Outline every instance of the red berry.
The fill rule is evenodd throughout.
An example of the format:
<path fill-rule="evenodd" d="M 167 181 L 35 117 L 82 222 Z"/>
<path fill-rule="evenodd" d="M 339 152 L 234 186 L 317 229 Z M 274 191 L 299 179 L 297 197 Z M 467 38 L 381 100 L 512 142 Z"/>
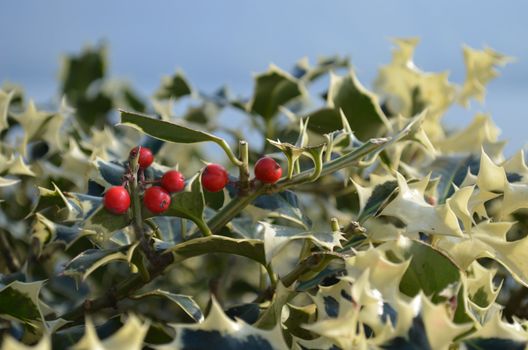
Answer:
<path fill-rule="evenodd" d="M 167 210 L 171 202 L 171 199 L 169 194 L 166 190 L 161 187 L 157 186 L 153 186 L 145 190 L 143 201 L 146 208 L 153 213 L 158 214 L 163 212 Z"/>
<path fill-rule="evenodd" d="M 429 204 L 433 206 L 435 206 L 437 202 L 437 201 L 436 197 L 427 195 L 425 197 L 425 201 Z"/>
<path fill-rule="evenodd" d="M 104 195 L 103 200 L 103 204 L 105 208 L 109 211 L 114 214 L 123 214 L 127 211 L 130 206 L 131 201 L 130 196 L 127 190 L 122 186 L 114 186 L 109 189 Z"/>
<path fill-rule="evenodd" d="M 276 161 L 270 157 L 263 157 L 256 162 L 254 169 L 255 177 L 264 183 L 272 184 L 278 181 L 282 175 L 282 169 L 280 165 Z"/>
<path fill-rule="evenodd" d="M 149 167 L 152 163 L 154 159 L 154 157 L 150 149 L 146 147 L 141 147 L 140 149 L 140 153 L 138 161 L 140 168 L 144 169 Z M 130 152 L 130 157 L 134 157 L 137 153 L 137 151 L 139 147 L 134 147 Z"/>
<path fill-rule="evenodd" d="M 227 185 L 229 181 L 229 177 L 227 172 L 223 166 L 216 164 L 208 164 L 202 174 L 202 184 L 204 188 L 208 191 L 213 192 L 219 192 Z"/>
<path fill-rule="evenodd" d="M 183 174 L 178 171 L 174 170 L 170 170 L 163 175 L 161 179 L 161 186 L 167 191 L 171 193 L 182 191 L 185 186 L 185 180 Z"/>

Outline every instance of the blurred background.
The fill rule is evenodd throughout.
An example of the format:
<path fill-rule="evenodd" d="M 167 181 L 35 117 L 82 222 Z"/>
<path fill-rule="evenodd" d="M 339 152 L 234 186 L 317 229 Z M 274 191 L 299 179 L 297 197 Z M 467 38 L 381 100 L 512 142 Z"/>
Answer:
<path fill-rule="evenodd" d="M 465 44 L 480 49 L 487 46 L 507 55 L 515 57 L 516 61 L 502 68 L 500 77 L 489 84 L 487 99 L 483 105 L 473 102 L 469 111 L 459 107 L 452 108 L 445 119 L 448 126 L 462 126 L 468 124 L 476 112 L 490 113 L 502 131 L 502 138 L 509 140 L 506 150 L 506 156 L 525 145 L 528 110 L 524 104 L 528 97 L 528 42 L 525 38 L 528 28 L 525 17 L 528 12 L 528 2 L 516 1 L 505 2 L 468 0 L 425 2 L 416 0 L 390 1 L 373 0 L 367 1 L 273 1 L 259 2 L 238 0 L 226 1 L 158 1 L 149 3 L 125 0 L 78 2 L 63 0 L 1 2 L 0 12 L 0 84 L 7 81 L 23 85 L 29 95 L 39 103 L 57 98 L 61 54 L 78 52 L 87 44 L 108 43 L 111 75 L 129 81 L 143 96 L 151 96 L 160 83 L 161 78 L 181 68 L 193 86 L 210 93 L 226 83 L 236 95 L 248 94 L 253 84 L 252 73 L 265 71 L 270 62 L 288 70 L 305 55 L 313 62 L 319 57 L 337 54 L 350 56 L 360 79 L 366 87 L 371 87 L 378 68 L 391 60 L 391 38 L 418 36 L 422 39 L 415 55 L 415 65 L 426 71 L 450 71 L 450 81 L 462 83 L 465 73 L 461 46 Z"/>

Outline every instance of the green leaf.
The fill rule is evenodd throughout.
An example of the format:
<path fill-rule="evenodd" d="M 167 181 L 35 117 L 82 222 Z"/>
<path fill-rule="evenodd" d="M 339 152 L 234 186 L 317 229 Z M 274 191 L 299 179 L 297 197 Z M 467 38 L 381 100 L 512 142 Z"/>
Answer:
<path fill-rule="evenodd" d="M 261 195 L 255 199 L 255 201 L 251 204 L 259 208 L 269 211 L 268 216 L 271 217 L 276 217 L 286 219 L 308 229 L 311 225 L 311 221 L 303 212 L 298 196 L 292 191 L 286 190 L 277 193 Z"/>
<path fill-rule="evenodd" d="M 477 174 L 479 166 L 479 161 L 478 157 L 471 155 L 462 156 L 458 155 L 451 156 L 441 156 L 436 158 L 433 163 L 428 166 L 425 170 L 428 171 L 432 171 L 432 178 L 440 177 L 437 187 L 437 202 L 441 204 L 454 193 L 455 186 L 460 186 L 469 171 Z"/>
<path fill-rule="evenodd" d="M 266 265 L 266 260 L 264 250 L 264 244 L 261 240 L 253 239 L 237 239 L 221 236 L 209 236 L 207 237 L 201 237 L 178 244 L 171 247 L 161 246 L 159 248 L 173 253 L 175 257 L 175 261 L 182 261 L 189 258 L 201 255 L 208 254 L 217 253 L 232 254 L 246 257 L 250 259 L 258 262 L 263 265 Z"/>
<path fill-rule="evenodd" d="M 93 214 L 86 219 L 83 224 L 84 229 L 93 231 L 105 234 L 108 238 L 108 235 L 114 232 L 122 229 L 130 225 L 132 221 L 128 214 L 118 215 L 114 214 L 110 212 L 105 208 L 101 204 L 93 213 Z"/>
<path fill-rule="evenodd" d="M 203 321 L 204 317 L 200 308 L 197 304 L 192 297 L 186 295 L 176 294 L 166 291 L 157 289 L 152 291 L 129 297 L 135 300 L 151 297 L 161 297 L 166 299 L 180 307 L 186 313 L 197 322 L 199 323 Z"/>
<path fill-rule="evenodd" d="M 93 272 L 100 267 L 114 261 L 128 261 L 127 255 L 124 252 L 130 247 L 128 246 L 109 249 L 88 249 L 77 256 L 66 265 L 63 272 L 66 275 L 74 277 L 77 280 L 84 280 Z"/>
<path fill-rule="evenodd" d="M 458 267 L 446 255 L 426 244 L 414 240 L 405 253 L 407 258 L 411 258 L 411 262 L 402 279 L 400 285 L 401 292 L 411 297 L 416 296 L 421 290 L 426 295 L 432 298 L 433 301 L 438 300 L 439 295 L 446 287 L 460 280 L 460 272 Z"/>
<path fill-rule="evenodd" d="M 170 205 L 167 211 L 162 214 L 165 216 L 175 216 L 192 220 L 204 234 L 210 233 L 208 228 L 204 220 L 203 215 L 205 204 L 204 196 L 201 183 L 201 176 L 197 175 L 192 182 L 190 188 L 191 191 L 178 192 L 172 197 Z"/>
<path fill-rule="evenodd" d="M 330 87 L 328 92 L 327 101 L 329 108 L 324 108 L 309 115 L 310 117 L 310 129 L 323 133 L 328 133 L 341 128 L 341 119 L 339 110 L 343 111 L 355 135 L 361 140 L 365 140 L 369 138 L 378 136 L 382 128 L 390 129 L 389 123 L 379 104 L 377 97 L 363 86 L 358 80 L 354 72 L 350 70 L 349 74 L 343 77 L 331 75 Z"/>
<path fill-rule="evenodd" d="M 261 116 L 266 120 L 272 119 L 279 111 L 279 107 L 284 105 L 293 99 L 301 95 L 302 91 L 298 81 L 287 73 L 277 67 L 272 65 L 268 72 L 258 75 L 256 78 L 253 96 L 248 106 L 248 110 Z"/>
<path fill-rule="evenodd" d="M 292 74 L 296 77 L 304 81 L 311 82 L 328 73 L 337 69 L 342 68 L 350 68 L 350 62 L 348 57 L 330 56 L 332 57 L 324 57 L 318 60 L 316 66 L 310 66 L 309 62 L 307 57 L 304 58 L 298 61 L 295 66 Z"/>
<path fill-rule="evenodd" d="M 221 143 L 222 139 L 206 132 L 196 130 L 177 124 L 167 121 L 156 119 L 147 115 L 128 111 L 120 110 L 121 123 L 117 125 L 123 125 L 131 127 L 155 138 L 168 142 L 189 144 L 187 143 L 210 142 Z"/>
<path fill-rule="evenodd" d="M 117 125 L 125 125 L 133 128 L 157 139 L 169 142 L 186 144 L 204 142 L 213 142 L 217 144 L 222 148 L 233 164 L 237 165 L 240 163 L 229 147 L 226 141 L 221 138 L 206 132 L 200 131 L 167 121 L 156 119 L 142 114 L 120 110 L 121 118 L 121 123 Z"/>
<path fill-rule="evenodd" d="M 40 290 L 44 282 L 42 281 L 27 283 L 15 281 L 8 285 L 0 288 L 0 316 L 5 316 L 16 319 L 33 327 L 37 327 L 43 323 L 43 317 L 39 305 L 40 302 L 39 297 Z"/>
<path fill-rule="evenodd" d="M 361 205 L 361 210 L 360 215 L 358 219 L 360 223 L 361 222 L 376 214 L 383 204 L 389 199 L 391 195 L 397 187 L 397 181 L 387 181 L 380 184 L 375 185 L 375 187 L 365 192 L 357 191 L 360 197 L 360 201 L 364 202 L 364 205 Z M 365 198 L 362 198 L 362 193 L 366 194 Z M 359 189 L 357 183 L 355 187 Z"/>
<path fill-rule="evenodd" d="M 173 98 L 177 99 L 186 95 L 191 94 L 191 88 L 189 84 L 184 76 L 181 72 L 177 72 L 172 76 L 163 77 L 162 84 L 155 94 L 155 97 L 159 99 L 166 99 Z"/>

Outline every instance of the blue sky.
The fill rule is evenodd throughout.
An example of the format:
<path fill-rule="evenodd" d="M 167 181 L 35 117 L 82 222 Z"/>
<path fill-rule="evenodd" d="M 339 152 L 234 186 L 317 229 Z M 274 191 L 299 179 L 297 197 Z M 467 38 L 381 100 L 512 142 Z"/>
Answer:
<path fill-rule="evenodd" d="M 7 80 L 23 84 L 36 101 L 50 99 L 57 91 L 60 54 L 78 52 L 83 45 L 104 40 L 110 45 L 111 75 L 127 79 L 148 96 L 159 83 L 161 77 L 182 68 L 194 86 L 209 92 L 226 83 L 236 93 L 242 94 L 252 87 L 252 74 L 265 70 L 270 62 L 289 69 L 300 57 L 307 56 L 313 61 L 319 56 L 336 54 L 349 55 L 363 83 L 370 87 L 379 66 L 390 60 L 391 37 L 419 36 L 422 40 L 415 57 L 416 64 L 424 70 L 437 71 L 450 70 L 452 81 L 461 82 L 465 76 L 461 48 L 462 43 L 479 48 L 487 45 L 503 53 L 516 57 L 517 61 L 501 69 L 502 77 L 490 84 L 486 104 L 473 104 L 469 112 L 456 107 L 446 118 L 448 125 L 466 125 L 477 110 L 490 113 L 503 132 L 502 136 L 511 141 L 507 149 L 509 154 L 526 144 L 525 130 L 528 126 L 528 109 L 524 106 L 528 96 L 528 23 L 525 19 L 528 8 L 528 1 L 418 1 L 414 0 L 392 1 L 371 0 L 367 1 L 282 1 L 274 0 L 262 2 L 242 0 L 210 1 L 175 1 L 161 0 L 152 2 L 115 0 L 111 1 L 95 0 L 85 2 L 61 0 L 36 1 L 22 0 L 0 3 L 0 82 Z"/>

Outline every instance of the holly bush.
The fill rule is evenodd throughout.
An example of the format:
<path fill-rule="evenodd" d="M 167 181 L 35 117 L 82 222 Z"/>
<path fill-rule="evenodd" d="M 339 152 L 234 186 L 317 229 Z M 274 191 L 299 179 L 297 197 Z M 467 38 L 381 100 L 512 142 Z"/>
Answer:
<path fill-rule="evenodd" d="M 412 349 L 524 349 L 528 341 L 528 170 L 522 150 L 506 160 L 498 129 L 488 115 L 478 114 L 463 130 L 447 130 L 441 119 L 453 105 L 483 99 L 486 85 L 509 58 L 489 49 L 463 48 L 466 78 L 459 84 L 449 81 L 447 72 L 423 72 L 412 63 L 417 39 L 396 40 L 392 61 L 380 69 L 371 91 L 361 84 L 346 57 L 327 57 L 314 64 L 303 58 L 289 72 L 274 66 L 255 76 L 253 91 L 240 98 L 225 88 L 207 94 L 193 87 L 181 72 L 165 78 L 148 101 L 125 82 L 109 78 L 106 47 L 90 47 L 63 60 L 60 88 L 61 104 L 34 104 L 17 85 L 5 84 L 0 93 L 0 328 L 3 349 Z"/>

